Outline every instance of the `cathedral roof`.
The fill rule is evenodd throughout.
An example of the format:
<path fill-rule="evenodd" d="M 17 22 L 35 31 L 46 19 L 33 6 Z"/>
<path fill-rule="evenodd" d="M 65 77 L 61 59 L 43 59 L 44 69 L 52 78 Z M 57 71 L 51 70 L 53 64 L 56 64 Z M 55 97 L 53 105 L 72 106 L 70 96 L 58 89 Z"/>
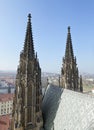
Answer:
<path fill-rule="evenodd" d="M 43 101 L 43 107 L 42 105 L 44 121 L 44 126 L 45 130 L 94 130 L 94 96 L 86 94 L 84 94 L 77 92 L 66 89 L 61 88 L 56 86 L 50 85 L 47 88 Z"/>
<path fill-rule="evenodd" d="M 57 110 L 59 106 L 59 103 L 62 92 L 62 89 L 60 87 L 52 86 L 49 85 L 46 90 L 46 91 L 43 101 L 43 114 L 45 126 L 46 129 L 44 130 L 48 129 L 46 130 L 50 130 L 53 124 L 54 119 L 56 115 Z"/>

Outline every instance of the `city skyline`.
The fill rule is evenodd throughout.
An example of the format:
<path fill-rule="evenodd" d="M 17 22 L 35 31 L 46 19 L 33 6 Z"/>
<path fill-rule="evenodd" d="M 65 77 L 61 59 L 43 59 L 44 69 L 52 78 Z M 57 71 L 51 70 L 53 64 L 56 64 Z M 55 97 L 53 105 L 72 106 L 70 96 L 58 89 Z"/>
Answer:
<path fill-rule="evenodd" d="M 60 0 L 59 1 L 55 0 L 50 1 L 50 0 L 44 2 L 43 0 L 39 1 L 33 0 L 28 0 L 28 3 L 26 0 L 16 1 L 8 0 L 10 1 L 1 0 L 0 7 L 0 14 L 1 18 L 0 23 L 0 60 L 1 61 L 0 66 L 0 70 L 16 70 L 19 63 L 19 55 L 22 50 L 24 43 L 26 30 L 27 21 L 27 17 L 28 13 L 31 13 L 32 19 L 31 18 L 33 35 L 34 47 L 36 51 L 37 51 L 40 64 L 42 71 L 60 73 L 62 65 L 62 58 L 64 57 L 65 53 L 66 42 L 67 36 L 67 27 L 70 26 L 71 28 L 71 33 L 72 41 L 74 52 L 74 54 L 77 58 L 77 64 L 80 72 L 83 72 L 94 73 L 94 59 L 93 61 L 94 49 L 94 18 L 93 14 L 94 10 L 94 2 L 89 0 L 85 1 L 86 0 L 80 1 L 82 0 L 76 1 L 72 0 L 70 3 L 70 1 Z"/>

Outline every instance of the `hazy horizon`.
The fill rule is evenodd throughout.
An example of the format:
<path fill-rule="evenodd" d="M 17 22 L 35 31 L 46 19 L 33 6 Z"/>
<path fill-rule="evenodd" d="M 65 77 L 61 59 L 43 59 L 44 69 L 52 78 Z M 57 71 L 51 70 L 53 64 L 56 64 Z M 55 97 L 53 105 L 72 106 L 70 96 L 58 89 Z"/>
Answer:
<path fill-rule="evenodd" d="M 1 72 L 4 73 L 2 72 L 7 73 L 16 73 L 18 71 L 16 70 L 0 70 L 0 72 Z M 46 71 L 42 71 L 42 73 L 46 73 L 59 74 L 60 76 L 61 72 L 52 72 Z M 85 72 L 81 72 L 78 74 L 87 74 L 94 75 L 94 73 Z"/>

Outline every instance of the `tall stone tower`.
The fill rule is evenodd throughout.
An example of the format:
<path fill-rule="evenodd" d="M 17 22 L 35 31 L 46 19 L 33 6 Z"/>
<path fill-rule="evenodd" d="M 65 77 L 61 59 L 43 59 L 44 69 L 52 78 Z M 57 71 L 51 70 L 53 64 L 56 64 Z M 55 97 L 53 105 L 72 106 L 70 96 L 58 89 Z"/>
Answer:
<path fill-rule="evenodd" d="M 81 75 L 79 79 L 79 73 L 76 61 L 76 57 L 74 57 L 73 49 L 72 44 L 70 29 L 70 27 L 68 27 L 68 31 L 66 45 L 65 55 L 63 59 L 62 69 L 61 71 L 62 85 L 64 88 L 70 89 L 76 91 L 81 91 L 81 92 L 83 91 L 82 86 L 82 77 Z"/>
<path fill-rule="evenodd" d="M 37 56 L 37 54 L 35 54 L 33 42 L 32 30 L 31 23 L 31 16 L 29 13 L 28 18 L 28 20 L 26 34 L 23 51 L 21 52 L 20 57 L 20 61 L 17 72 L 16 79 L 16 87 L 14 100 L 13 109 L 12 126 L 11 130 L 41 130 L 43 125 L 42 113 L 41 109 L 42 97 L 41 78 L 41 70 Z"/>

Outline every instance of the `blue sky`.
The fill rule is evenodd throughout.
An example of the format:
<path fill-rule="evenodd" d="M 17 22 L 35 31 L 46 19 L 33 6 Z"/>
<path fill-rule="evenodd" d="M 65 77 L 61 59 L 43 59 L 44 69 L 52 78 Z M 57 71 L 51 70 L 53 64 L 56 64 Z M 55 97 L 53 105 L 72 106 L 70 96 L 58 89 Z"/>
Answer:
<path fill-rule="evenodd" d="M 27 17 L 28 13 L 31 13 L 32 17 L 32 26 L 34 43 L 35 49 L 38 53 L 40 64 L 42 71 L 49 72 L 56 72 L 60 73 L 62 64 L 62 57 L 63 57 L 65 53 L 65 49 L 67 34 L 67 27 L 71 25 L 71 33 L 74 52 L 74 54 L 77 58 L 77 62 L 79 69 L 80 72 L 83 72 L 94 73 L 94 0 L 14 0 L 16 1 L 10 0 L 0 0 L 0 70 L 16 70 L 19 63 L 19 55 L 23 47 L 24 43 L 26 29 L 27 23 Z"/>

